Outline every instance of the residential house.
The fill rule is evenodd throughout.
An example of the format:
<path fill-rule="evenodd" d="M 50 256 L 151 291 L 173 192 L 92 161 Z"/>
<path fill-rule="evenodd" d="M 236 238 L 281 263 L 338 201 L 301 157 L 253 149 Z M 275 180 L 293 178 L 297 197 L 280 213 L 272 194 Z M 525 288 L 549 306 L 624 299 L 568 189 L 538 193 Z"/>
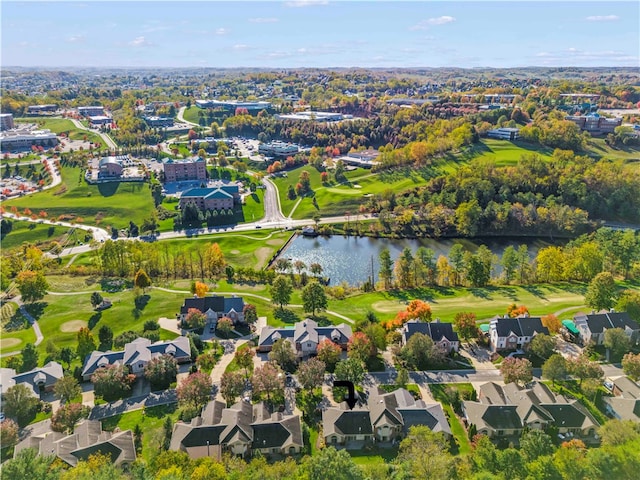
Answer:
<path fill-rule="evenodd" d="M 180 309 L 178 316 L 179 321 L 184 321 L 188 314 L 189 310 L 196 309 L 205 314 L 210 325 L 215 328 L 219 319 L 223 317 L 228 317 L 234 325 L 245 323 L 243 310 L 245 305 L 243 298 L 235 295 L 228 297 L 214 295 L 212 296 L 186 298 Z"/>
<path fill-rule="evenodd" d="M 323 327 L 318 326 L 317 322 L 310 319 L 305 319 L 304 321 L 295 323 L 294 328 L 277 328 L 266 326 L 261 330 L 257 348 L 258 352 L 267 352 L 271 351 L 273 345 L 277 340 L 282 338 L 291 342 L 294 350 L 298 358 L 304 358 L 315 355 L 319 344 L 324 340 L 328 339 L 340 346 L 344 350 L 346 350 L 349 339 L 352 335 L 352 331 L 351 327 L 345 324 L 334 325 Z"/>
<path fill-rule="evenodd" d="M 640 388 L 637 383 L 625 376 L 623 376 L 611 381 L 612 385 L 613 397 L 602 397 L 607 413 L 616 418 L 622 420 L 630 420 L 636 422 L 640 422 Z"/>
<path fill-rule="evenodd" d="M 189 340 L 186 336 L 181 336 L 173 340 L 153 343 L 148 339 L 141 337 L 125 345 L 124 350 L 120 351 L 106 351 L 108 352 L 95 351 L 88 355 L 83 364 L 82 375 L 83 380 L 88 381 L 91 377 L 99 368 L 114 364 L 125 365 L 131 373 L 140 376 L 144 373 L 144 368 L 151 359 L 164 354 L 173 356 L 178 363 L 186 363 L 191 361 L 191 352 Z"/>
<path fill-rule="evenodd" d="M 526 347 L 531 341 L 535 335 L 543 333 L 548 335 L 549 331 L 542 323 L 541 318 L 537 317 L 530 317 L 527 315 L 515 318 L 511 318 L 506 316 L 504 317 L 496 317 L 490 321 L 489 330 L 489 339 L 491 347 L 493 351 L 504 350 L 514 350 Z"/>
<path fill-rule="evenodd" d="M 581 343 L 585 345 L 590 342 L 596 345 L 603 345 L 604 341 L 604 334 L 607 329 L 618 328 L 623 329 L 633 344 L 637 343 L 640 335 L 640 327 L 637 322 L 631 319 L 627 312 L 616 312 L 612 308 L 610 312 L 598 313 L 593 312 L 590 314 L 578 314 L 574 316 L 574 321 L 575 325 L 579 331 Z"/>
<path fill-rule="evenodd" d="M 32 395 L 39 398 L 42 392 L 51 392 L 55 383 L 64 376 L 62 367 L 58 362 L 51 361 L 42 367 L 38 367 L 29 371 L 21 373 L 16 373 L 15 369 L 7 368 L 0 368 L 0 398 L 10 388 L 18 384 L 22 384 L 28 387 Z"/>
<path fill-rule="evenodd" d="M 133 435 L 131 430 L 110 432 L 102 430 L 101 422 L 96 420 L 85 420 L 75 427 L 73 434 L 69 435 L 62 433 L 49 431 L 41 435 L 31 435 L 19 443 L 14 449 L 14 457 L 21 451 L 28 448 L 33 448 L 41 455 L 54 455 L 72 467 L 77 465 L 80 460 L 87 460 L 90 455 L 99 454 L 108 456 L 113 464 L 122 467 L 126 467 L 136 460 L 136 453 Z"/>
<path fill-rule="evenodd" d="M 257 452 L 267 455 L 275 454 L 284 455 L 299 453 L 303 447 L 302 427 L 299 415 L 288 415 L 278 412 L 272 413 L 264 403 L 253 405 L 245 401 L 241 401 L 228 408 L 220 401 L 215 400 L 208 403 L 200 416 L 195 418 L 189 423 L 177 422 L 174 427 L 170 445 L 171 450 L 184 451 L 193 459 L 209 456 L 218 459 L 225 453 L 247 458 Z"/>
<path fill-rule="evenodd" d="M 555 393 L 545 384 L 536 382 L 529 388 L 520 388 L 514 382 L 503 386 L 490 382 L 478 387 L 478 401 L 464 401 L 462 407 L 466 423 L 475 425 L 479 434 L 483 434 L 493 439 L 509 438 L 515 442 L 524 429 L 536 429 L 541 430 L 551 426 L 556 428 L 562 436 L 577 437 L 586 442 L 597 443 L 596 431 L 599 426 L 597 421 L 586 408 L 575 399 L 571 399 Z"/>
<path fill-rule="evenodd" d="M 452 434 L 442 407 L 439 403 L 427 404 L 422 400 L 415 400 L 411 393 L 405 389 L 398 389 L 387 394 L 376 388 L 370 393 L 367 404 L 360 404 L 351 411 L 345 401 L 337 407 L 328 408 L 323 413 L 323 432 L 326 445 L 341 445 L 359 447 L 361 442 L 390 442 L 398 440 L 406 436 L 411 426 L 423 425 L 429 427 L 432 431 L 444 433 L 448 437 Z"/>
<path fill-rule="evenodd" d="M 459 338 L 457 333 L 453 331 L 453 327 L 451 323 L 443 323 L 438 320 L 431 322 L 424 322 L 416 318 L 405 323 L 402 328 L 402 342 L 404 346 L 413 334 L 420 333 L 430 337 L 434 343 L 447 353 L 459 351 Z"/>

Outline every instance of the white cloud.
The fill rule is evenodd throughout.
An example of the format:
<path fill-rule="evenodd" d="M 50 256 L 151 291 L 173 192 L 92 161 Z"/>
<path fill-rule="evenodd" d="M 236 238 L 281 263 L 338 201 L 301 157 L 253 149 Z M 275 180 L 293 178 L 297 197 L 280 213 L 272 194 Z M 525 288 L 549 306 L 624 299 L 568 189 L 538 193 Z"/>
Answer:
<path fill-rule="evenodd" d="M 450 16 L 441 16 L 439 17 L 435 17 L 420 21 L 415 25 L 409 28 L 412 30 L 424 30 L 432 26 L 444 25 L 450 23 L 455 22 L 457 18 Z"/>
<path fill-rule="evenodd" d="M 616 15 L 596 15 L 594 16 L 590 16 L 586 17 L 587 22 L 588 21 L 603 22 L 610 21 L 616 21 L 620 19 L 620 17 Z"/>
<path fill-rule="evenodd" d="M 231 48 L 238 51 L 247 50 L 250 48 L 249 45 L 243 44 L 236 44 Z"/>
<path fill-rule="evenodd" d="M 226 28 L 221 27 L 221 28 L 216 29 L 215 33 L 217 34 L 215 35 L 226 35 L 230 33 L 230 30 Z"/>
<path fill-rule="evenodd" d="M 325 0 L 297 0 L 293 1 L 288 1 L 284 2 L 285 7 L 298 8 L 312 6 L 323 5 L 327 5 L 329 1 Z"/>
<path fill-rule="evenodd" d="M 581 50 L 573 47 L 562 50 L 553 52 L 543 51 L 535 54 L 536 58 L 541 60 L 543 65 L 571 65 L 575 66 L 592 65 L 604 66 L 613 64 L 620 65 L 637 65 L 639 60 L 637 56 L 631 55 L 626 52 L 618 50 Z"/>
<path fill-rule="evenodd" d="M 79 43 L 84 42 L 85 38 L 85 36 L 83 35 L 72 35 L 65 40 L 69 43 Z"/>
<path fill-rule="evenodd" d="M 269 23 L 275 23 L 279 22 L 279 19 L 274 17 L 259 17 L 257 18 L 250 18 L 249 21 L 251 23 L 256 23 L 260 24 Z"/>
<path fill-rule="evenodd" d="M 153 45 L 152 43 L 146 40 L 144 36 L 138 36 L 133 40 L 129 42 L 129 45 L 133 47 L 145 47 Z"/>

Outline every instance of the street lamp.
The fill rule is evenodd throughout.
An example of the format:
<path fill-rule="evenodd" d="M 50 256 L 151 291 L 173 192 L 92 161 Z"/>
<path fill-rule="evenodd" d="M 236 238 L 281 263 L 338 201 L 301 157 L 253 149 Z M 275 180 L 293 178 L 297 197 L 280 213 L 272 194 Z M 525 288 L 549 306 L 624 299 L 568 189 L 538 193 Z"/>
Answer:
<path fill-rule="evenodd" d="M 208 440 L 206 441 L 207 447 L 207 455 L 209 458 L 210 454 L 210 441 Z"/>

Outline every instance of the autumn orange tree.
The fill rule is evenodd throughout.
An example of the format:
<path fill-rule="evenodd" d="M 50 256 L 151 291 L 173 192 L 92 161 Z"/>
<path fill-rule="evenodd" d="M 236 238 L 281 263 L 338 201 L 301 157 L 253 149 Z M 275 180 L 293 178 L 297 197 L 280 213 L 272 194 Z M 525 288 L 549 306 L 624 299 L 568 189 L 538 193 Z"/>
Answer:
<path fill-rule="evenodd" d="M 409 320 L 416 319 L 427 322 L 431 321 L 432 317 L 431 307 L 428 303 L 421 300 L 415 299 L 410 302 L 406 309 L 398 313 L 394 319 L 383 323 L 383 325 L 386 329 L 390 330 L 401 326 Z"/>
<path fill-rule="evenodd" d="M 509 317 L 514 318 L 525 315 L 525 314 L 529 314 L 529 312 L 528 308 L 524 305 L 517 306 L 514 302 L 514 304 L 510 304 L 507 308 L 507 313 Z"/>
<path fill-rule="evenodd" d="M 558 333 L 561 327 L 561 321 L 557 316 L 553 314 L 549 314 L 541 317 L 542 324 L 548 329 L 551 334 Z"/>

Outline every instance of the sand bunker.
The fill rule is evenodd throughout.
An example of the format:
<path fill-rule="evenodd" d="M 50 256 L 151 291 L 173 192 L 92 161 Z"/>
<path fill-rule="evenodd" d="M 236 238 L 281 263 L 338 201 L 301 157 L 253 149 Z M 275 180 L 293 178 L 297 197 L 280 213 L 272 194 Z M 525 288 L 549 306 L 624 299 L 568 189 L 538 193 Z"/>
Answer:
<path fill-rule="evenodd" d="M 21 343 L 22 342 L 20 339 L 14 338 L 2 338 L 0 341 L 1 348 L 3 349 L 12 347 Z"/>
<path fill-rule="evenodd" d="M 86 321 L 78 320 L 74 320 L 72 321 L 66 322 L 60 326 L 60 330 L 65 333 L 76 332 L 80 329 L 80 328 L 88 326 Z"/>

